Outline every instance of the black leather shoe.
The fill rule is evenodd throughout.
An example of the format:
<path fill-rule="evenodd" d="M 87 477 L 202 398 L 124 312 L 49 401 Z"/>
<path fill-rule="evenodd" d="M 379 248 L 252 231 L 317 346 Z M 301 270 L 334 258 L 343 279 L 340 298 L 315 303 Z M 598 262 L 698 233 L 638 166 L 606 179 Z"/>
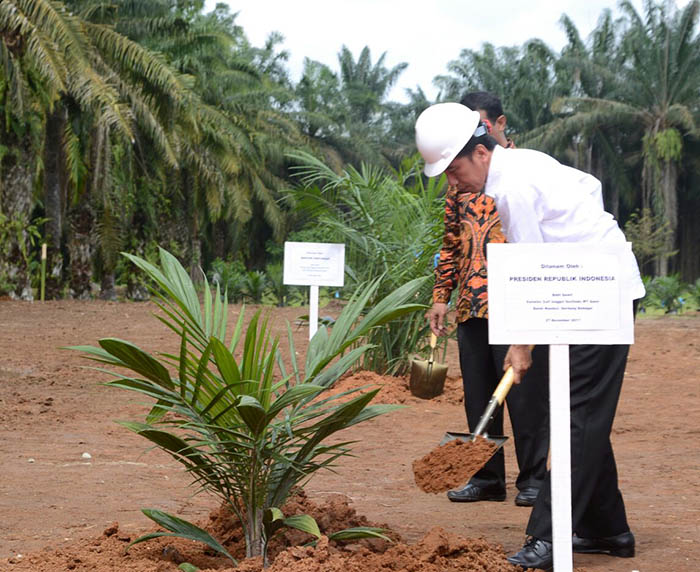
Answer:
<path fill-rule="evenodd" d="M 536 500 L 540 489 L 533 487 L 526 487 L 519 491 L 519 492 L 515 498 L 515 505 L 523 507 L 532 507 Z"/>
<path fill-rule="evenodd" d="M 529 568 L 537 569 L 541 569 L 549 572 L 553 570 L 553 558 L 552 543 L 535 537 L 530 537 L 521 550 L 513 556 L 507 558 L 508 562 L 516 566 L 520 566 L 525 570 Z"/>
<path fill-rule="evenodd" d="M 573 546 L 573 551 L 579 553 L 600 553 L 620 557 L 629 558 L 635 556 L 635 539 L 633 533 L 628 531 L 615 536 L 595 538 L 582 538 L 574 535 L 572 540 Z"/>
<path fill-rule="evenodd" d="M 447 498 L 453 502 L 466 502 L 489 501 L 504 501 L 506 497 L 506 492 L 502 489 L 494 487 L 482 487 L 469 483 L 461 489 L 447 491 Z"/>

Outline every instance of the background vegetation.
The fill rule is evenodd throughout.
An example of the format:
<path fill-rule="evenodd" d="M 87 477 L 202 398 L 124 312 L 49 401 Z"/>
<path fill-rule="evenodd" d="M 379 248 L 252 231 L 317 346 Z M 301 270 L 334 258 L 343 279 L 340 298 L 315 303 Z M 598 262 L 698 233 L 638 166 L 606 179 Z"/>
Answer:
<path fill-rule="evenodd" d="M 408 92 L 408 104 L 388 101 L 388 92 L 407 64 L 389 67 L 367 47 L 357 54 L 339 45 L 338 71 L 307 58 L 301 79 L 292 81 L 279 34 L 272 33 L 264 46 L 253 46 L 224 4 L 205 14 L 202 0 L 1 0 L 0 13 L 0 294 L 29 298 L 37 289 L 40 243 L 48 242 L 48 297 L 115 297 L 119 288 L 135 300 L 147 295 L 142 278 L 116 254 L 123 250 L 153 260 L 159 244 L 178 256 L 196 282 L 204 274 L 229 288 L 230 297 L 283 304 L 303 301 L 304 292 L 280 284 L 283 240 L 344 241 L 348 246 L 347 298 L 359 283 L 384 275 L 386 288 L 431 272 L 433 255 L 439 250 L 442 180 L 427 186 L 416 169 L 412 122 L 430 102 L 421 90 Z M 697 126 L 700 115 L 700 41 L 697 28 L 700 0 L 691 1 L 680 11 L 671 3 L 647 2 L 641 14 L 627 1 L 621 2 L 619 18 L 604 10 L 590 38 L 582 38 L 572 21 L 562 16 L 569 43 L 558 53 L 536 38 L 520 46 L 484 46 L 453 55 L 447 74 L 435 78 L 440 100 L 455 100 L 468 90 L 490 90 L 502 96 L 515 144 L 547 151 L 566 163 L 592 173 L 602 180 L 606 205 L 632 238 L 645 275 L 676 280 L 690 301 L 700 275 L 700 149 Z"/>

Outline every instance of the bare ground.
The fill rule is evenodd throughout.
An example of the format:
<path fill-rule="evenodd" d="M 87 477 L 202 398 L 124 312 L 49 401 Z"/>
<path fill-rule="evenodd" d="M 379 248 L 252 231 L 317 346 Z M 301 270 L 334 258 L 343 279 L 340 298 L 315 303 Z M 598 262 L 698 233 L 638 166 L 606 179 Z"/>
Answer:
<path fill-rule="evenodd" d="M 159 508 L 191 520 L 203 518 L 217 505 L 215 499 L 191 495 L 187 479 L 176 462 L 158 451 L 147 451 L 145 442 L 114 423 L 115 419 L 138 419 L 147 409 L 134 395 L 103 387 L 97 382 L 107 378 L 87 369 L 78 353 L 58 348 L 69 345 L 94 344 L 101 337 L 113 336 L 129 340 L 151 351 L 175 348 L 172 334 L 153 315 L 153 304 L 78 302 L 25 303 L 0 300 L 0 570 L 13 570 L 15 564 L 45 548 L 47 554 L 99 536 L 116 521 L 133 535 L 150 528 L 150 521 L 139 512 L 142 507 Z M 700 567 L 700 374 L 700 319 L 692 315 L 639 319 L 613 435 L 614 446 L 630 522 L 637 537 L 637 556 L 631 560 L 597 555 L 575 555 L 575 567 L 591 571 L 694 572 Z M 360 440 L 355 447 L 356 457 L 343 461 L 337 472 L 315 476 L 306 491 L 318 503 L 340 492 L 349 497 L 356 512 L 375 522 L 385 523 L 409 542 L 416 542 L 435 526 L 466 538 L 482 537 L 511 553 L 522 545 L 529 510 L 514 506 L 514 457 L 510 443 L 505 446 L 509 472 L 508 499 L 503 503 L 452 504 L 442 495 L 425 494 L 414 485 L 411 463 L 433 449 L 446 430 L 466 430 L 459 379 L 450 377 L 444 396 L 427 402 L 411 397 L 402 380 L 367 376 L 369 381 L 386 383 L 377 401 L 403 401 L 407 408 L 348 431 L 347 438 Z M 274 327 L 279 333 L 304 310 L 272 309 Z M 306 331 L 294 328 L 298 352 L 304 356 Z M 458 373 L 456 350 L 451 348 L 448 359 L 450 376 Z"/>

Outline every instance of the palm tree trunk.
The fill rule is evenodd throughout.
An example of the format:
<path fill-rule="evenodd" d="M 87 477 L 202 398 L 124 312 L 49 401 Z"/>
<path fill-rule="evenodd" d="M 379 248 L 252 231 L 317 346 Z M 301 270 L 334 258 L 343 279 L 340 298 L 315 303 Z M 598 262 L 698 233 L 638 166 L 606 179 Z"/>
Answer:
<path fill-rule="evenodd" d="M 197 181 L 190 174 L 187 170 L 183 170 L 182 178 L 183 188 L 187 198 L 187 211 L 190 217 L 189 232 L 189 245 L 188 243 L 190 257 L 189 272 L 191 278 L 194 283 L 198 283 L 202 282 L 201 260 L 202 247 L 202 243 L 200 235 L 200 216 L 197 203 Z"/>
<path fill-rule="evenodd" d="M 609 190 L 608 195 L 608 200 L 607 209 L 619 222 L 620 196 L 620 191 L 617 185 L 609 184 L 608 187 Z"/>
<path fill-rule="evenodd" d="M 594 155 L 594 149 L 593 142 L 589 140 L 587 147 L 586 162 L 587 163 L 585 171 L 588 173 L 593 173 L 594 169 L 593 161 Z"/>
<path fill-rule="evenodd" d="M 94 222 L 94 218 L 87 195 L 82 196 L 78 205 L 69 211 L 68 216 L 70 223 L 70 230 L 67 244 L 70 260 L 70 286 L 74 297 L 80 299 L 89 299 L 91 295 L 91 290 L 94 249 L 91 238 Z"/>
<path fill-rule="evenodd" d="M 96 178 L 103 174 L 101 167 L 103 147 L 104 127 L 96 126 L 90 130 L 89 151 L 89 165 L 92 175 L 86 178 L 83 188 L 77 190 L 76 199 L 70 202 L 75 203 L 68 211 L 68 232 L 67 247 L 70 258 L 70 284 L 73 296 L 79 299 L 89 299 L 92 293 L 93 261 L 97 250 L 94 243 L 94 230 L 96 217 L 92 199 L 95 189 L 98 184 Z"/>
<path fill-rule="evenodd" d="M 697 247 L 700 242 L 700 218 L 696 213 L 700 212 L 700 200 L 689 197 L 689 192 L 680 197 L 679 216 L 679 256 L 677 268 L 681 275 L 681 279 L 685 282 L 694 283 L 700 276 L 700 253 Z"/>
<path fill-rule="evenodd" d="M 18 156 L 11 154 L 6 155 L 0 167 L 0 214 L 4 215 L 8 222 L 16 221 L 25 229 L 29 223 L 32 206 L 33 184 L 33 167 L 35 163 L 35 155 L 29 138 L 25 137 L 15 145 L 20 151 Z M 8 244 L 0 245 L 0 253 L 5 254 L 4 259 L 0 259 L 0 276 L 11 277 L 16 289 L 11 293 L 24 299 L 32 300 L 31 278 L 28 266 L 30 255 L 28 238 L 26 230 L 22 230 L 18 235 L 14 234 L 10 236 Z"/>
<path fill-rule="evenodd" d="M 665 222 L 668 223 L 669 231 L 664 251 L 657 259 L 656 263 L 657 273 L 660 277 L 669 275 L 669 260 L 674 250 L 676 240 L 678 225 L 678 201 L 676 185 L 678 177 L 678 171 L 677 164 L 672 161 L 664 161 L 662 168 L 659 184 L 664 217 Z"/>
<path fill-rule="evenodd" d="M 46 298 L 57 298 L 62 288 L 63 272 L 62 240 L 63 218 L 65 203 L 63 195 L 62 174 L 63 156 L 62 145 L 65 116 L 64 109 L 57 105 L 52 112 L 47 115 L 46 120 L 43 158 L 44 162 L 44 205 L 47 219 L 46 238 L 48 246 L 47 265 Z"/>
<path fill-rule="evenodd" d="M 112 270 L 112 272 L 104 272 L 101 280 L 100 299 L 113 301 L 117 299 L 116 289 L 115 282 L 115 274 Z"/>

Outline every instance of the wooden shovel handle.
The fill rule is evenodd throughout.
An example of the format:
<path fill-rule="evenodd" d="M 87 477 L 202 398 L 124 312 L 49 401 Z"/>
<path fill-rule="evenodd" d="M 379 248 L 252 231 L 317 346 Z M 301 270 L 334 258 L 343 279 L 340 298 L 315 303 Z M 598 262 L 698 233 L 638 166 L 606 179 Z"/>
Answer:
<path fill-rule="evenodd" d="M 431 350 L 435 349 L 435 348 L 437 344 L 437 337 L 434 332 L 433 334 L 431 331 L 430 344 L 430 346 Z"/>
<path fill-rule="evenodd" d="M 505 399 L 513 384 L 514 376 L 514 372 L 511 365 L 506 371 L 495 390 L 492 396 L 497 399 L 499 405 L 502 405 Z"/>
<path fill-rule="evenodd" d="M 430 344 L 430 349 L 429 364 L 432 364 L 434 361 L 434 354 L 437 343 L 437 336 L 433 333 L 431 331 Z"/>
<path fill-rule="evenodd" d="M 514 372 L 511 365 L 506 371 L 500 381 L 497 387 L 493 393 L 492 397 L 497 399 L 499 404 L 502 405 L 505 399 L 513 384 L 514 376 Z M 534 348 L 534 344 L 529 346 L 531 352 Z"/>

